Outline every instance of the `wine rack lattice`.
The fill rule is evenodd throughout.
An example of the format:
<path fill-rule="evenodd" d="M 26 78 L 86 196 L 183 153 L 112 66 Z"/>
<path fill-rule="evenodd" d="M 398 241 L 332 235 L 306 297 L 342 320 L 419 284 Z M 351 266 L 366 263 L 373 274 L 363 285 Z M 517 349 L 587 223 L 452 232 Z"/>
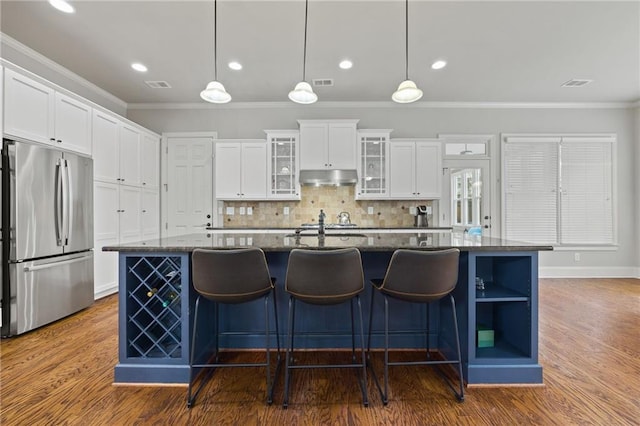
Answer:
<path fill-rule="evenodd" d="M 127 309 L 127 352 L 129 357 L 148 358 L 178 358 L 182 357 L 181 332 L 181 257 L 128 257 L 126 261 L 128 302 Z"/>

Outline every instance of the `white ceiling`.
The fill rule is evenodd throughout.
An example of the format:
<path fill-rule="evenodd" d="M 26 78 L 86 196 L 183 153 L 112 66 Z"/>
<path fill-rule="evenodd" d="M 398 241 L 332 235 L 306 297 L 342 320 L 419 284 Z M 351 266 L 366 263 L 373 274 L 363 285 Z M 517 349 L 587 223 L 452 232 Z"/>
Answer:
<path fill-rule="evenodd" d="M 409 75 L 425 93 L 422 102 L 632 102 L 640 100 L 640 1 L 561 1 L 557 2 L 409 0 Z M 213 0 L 189 1 L 71 1 L 77 12 L 69 16 L 52 9 L 46 1 L 0 1 L 0 31 L 129 103 L 200 103 L 199 93 L 213 77 Z M 334 78 L 335 86 L 315 89 L 320 101 L 387 101 L 404 76 L 404 0 L 354 1 L 309 0 L 307 79 Z M 218 0 L 218 77 L 233 97 L 233 101 L 248 102 L 287 101 L 287 94 L 302 77 L 304 0 Z M 595 80 L 583 88 L 561 88 L 562 83 L 574 78 Z M 172 89 L 150 89 L 144 80 L 167 80 Z M 444 70 L 432 71 L 430 65 L 437 58 L 446 58 L 449 64 Z M 148 65 L 149 71 L 142 75 L 129 67 L 136 60 Z M 346 57 L 355 62 L 351 70 L 339 70 L 338 63 Z M 243 63 L 242 71 L 231 71 L 226 64 L 233 59 Z"/>

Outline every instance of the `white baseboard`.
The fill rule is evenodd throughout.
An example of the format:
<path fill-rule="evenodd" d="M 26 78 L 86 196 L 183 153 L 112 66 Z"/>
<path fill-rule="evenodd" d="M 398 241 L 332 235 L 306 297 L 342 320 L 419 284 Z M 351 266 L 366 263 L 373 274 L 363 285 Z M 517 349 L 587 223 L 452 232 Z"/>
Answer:
<path fill-rule="evenodd" d="M 99 299 L 110 295 L 118 292 L 118 287 L 119 286 L 115 285 L 114 286 L 104 287 L 99 289 L 95 289 L 94 292 L 94 300 L 98 300 Z"/>
<path fill-rule="evenodd" d="M 539 277 L 542 278 L 635 278 L 640 279 L 640 268 L 630 267 L 539 267 Z"/>

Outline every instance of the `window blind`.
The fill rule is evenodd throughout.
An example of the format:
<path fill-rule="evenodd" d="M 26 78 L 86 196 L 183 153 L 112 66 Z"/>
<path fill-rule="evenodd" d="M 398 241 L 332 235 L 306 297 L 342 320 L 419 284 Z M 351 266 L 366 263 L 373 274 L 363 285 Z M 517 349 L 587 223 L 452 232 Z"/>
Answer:
<path fill-rule="evenodd" d="M 535 140 L 528 138 L 525 140 L 509 139 L 503 148 L 503 171 L 505 203 L 504 214 L 504 235 L 506 239 L 541 244 L 554 244 L 558 242 L 557 227 L 557 212 L 558 198 L 557 194 L 558 174 L 558 139 L 551 138 Z"/>
<path fill-rule="evenodd" d="M 528 136 L 505 138 L 503 144 L 503 176 L 504 208 L 503 213 L 504 239 L 554 245 L 603 245 L 614 244 L 616 240 L 615 226 L 614 189 L 615 137 L 567 137 Z"/>

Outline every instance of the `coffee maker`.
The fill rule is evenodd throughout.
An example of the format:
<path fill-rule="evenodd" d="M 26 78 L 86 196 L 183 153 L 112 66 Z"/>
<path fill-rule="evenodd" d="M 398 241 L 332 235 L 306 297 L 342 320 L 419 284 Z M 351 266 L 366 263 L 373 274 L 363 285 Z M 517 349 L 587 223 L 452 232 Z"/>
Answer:
<path fill-rule="evenodd" d="M 424 228 L 428 227 L 427 210 L 427 206 L 425 205 L 419 205 L 417 206 L 416 207 L 416 211 L 414 221 L 414 226 L 418 228 Z"/>

